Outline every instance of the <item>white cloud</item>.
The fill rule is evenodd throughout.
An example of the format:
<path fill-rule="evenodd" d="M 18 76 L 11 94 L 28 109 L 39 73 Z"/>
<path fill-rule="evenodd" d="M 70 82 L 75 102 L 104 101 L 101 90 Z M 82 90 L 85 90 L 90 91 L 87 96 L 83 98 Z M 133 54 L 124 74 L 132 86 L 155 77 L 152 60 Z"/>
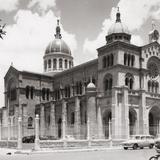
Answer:
<path fill-rule="evenodd" d="M 55 29 L 55 28 L 57 24 L 57 18 L 53 12 L 52 11 L 48 11 L 45 15 L 41 16 L 35 12 L 34 15 L 31 11 L 27 10 L 19 10 L 15 16 L 14 18 L 15 20 L 15 24 L 6 26 L 5 31 L 6 29 L 7 33 L 4 37 L 4 40 L 0 40 L 0 55 L 1 53 L 0 64 L 1 69 L 0 72 L 0 84 L 3 84 L 3 77 L 12 61 L 13 62 L 13 66 L 19 70 L 27 70 L 37 72 L 43 72 L 43 57 L 45 49 L 49 42 L 54 39 Z M 62 38 L 65 40 L 70 47 L 72 51 L 73 52 L 76 48 L 77 44 L 76 42 L 75 35 L 71 34 L 64 30 L 63 26 L 61 25 Z M 3 101 L 2 90 L 3 89 L 0 85 L 0 105 Z"/>
<path fill-rule="evenodd" d="M 19 0 L 7 0 L 3 1 L 5 0 L 0 0 L 0 9 L 1 11 L 5 11 L 9 12 L 17 9 L 19 2 Z"/>
<path fill-rule="evenodd" d="M 140 46 L 144 45 L 144 43 L 142 39 L 139 35 L 132 35 L 131 39 L 131 43 L 135 45 Z"/>
<path fill-rule="evenodd" d="M 56 3 L 54 2 L 57 0 L 31 0 L 29 4 L 28 5 L 29 8 L 34 7 L 34 6 L 39 7 L 40 10 L 42 10 L 46 11 L 48 8 L 55 7 Z"/>
<path fill-rule="evenodd" d="M 118 5 L 120 8 L 121 17 L 122 23 L 124 23 L 132 33 L 133 31 L 137 30 L 138 31 L 146 21 L 147 19 L 152 18 L 156 19 L 160 19 L 160 0 L 140 0 L 142 1 L 136 0 L 120 0 L 118 4 Z M 83 51 L 90 55 L 94 55 L 93 54 L 97 48 L 105 44 L 105 37 L 107 34 L 108 30 L 111 25 L 111 24 L 115 22 L 116 16 L 117 8 L 113 7 L 111 10 L 110 16 L 109 18 L 104 20 L 101 30 L 97 37 L 93 40 L 89 40 L 88 38 L 85 39 L 83 47 Z M 143 45 L 143 41 L 141 37 L 137 35 L 134 35 L 132 34 L 131 44 L 132 43 L 136 45 Z"/>

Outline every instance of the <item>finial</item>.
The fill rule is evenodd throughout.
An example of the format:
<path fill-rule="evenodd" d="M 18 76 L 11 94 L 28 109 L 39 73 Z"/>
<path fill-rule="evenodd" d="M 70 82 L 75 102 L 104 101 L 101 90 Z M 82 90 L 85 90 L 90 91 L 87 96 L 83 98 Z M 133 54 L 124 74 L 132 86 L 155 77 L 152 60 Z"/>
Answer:
<path fill-rule="evenodd" d="M 57 26 L 59 26 L 59 19 L 57 19 Z"/>
<path fill-rule="evenodd" d="M 11 62 L 11 66 L 13 67 L 13 62 Z"/>
<path fill-rule="evenodd" d="M 117 7 L 117 9 L 116 20 L 116 24 L 118 22 L 121 22 L 120 15 L 119 7 Z"/>
<path fill-rule="evenodd" d="M 60 31 L 61 33 L 61 30 L 59 24 L 59 19 L 57 19 L 57 24 L 55 37 L 57 39 L 61 39 L 62 37 Z"/>
<path fill-rule="evenodd" d="M 119 5 L 117 8 L 117 12 L 119 12 Z"/>
<path fill-rule="evenodd" d="M 90 83 L 92 83 L 92 76 L 90 76 Z"/>

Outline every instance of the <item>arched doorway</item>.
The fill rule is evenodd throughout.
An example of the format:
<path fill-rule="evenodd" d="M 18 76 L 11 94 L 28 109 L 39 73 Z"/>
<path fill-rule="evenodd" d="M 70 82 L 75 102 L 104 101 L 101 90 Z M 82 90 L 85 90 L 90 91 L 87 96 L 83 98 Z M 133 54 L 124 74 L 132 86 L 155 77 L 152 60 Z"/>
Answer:
<path fill-rule="evenodd" d="M 133 109 L 129 109 L 129 127 L 130 135 L 132 135 L 136 134 L 136 125 L 137 115 L 136 111 L 132 108 Z"/>
<path fill-rule="evenodd" d="M 105 111 L 103 115 L 103 130 L 104 136 L 106 139 L 109 138 L 110 135 L 109 134 L 110 131 L 108 130 L 112 127 L 109 127 L 109 122 L 111 122 L 112 117 L 111 113 L 111 109 L 109 109 Z M 110 124 L 111 126 L 111 123 Z"/>
<path fill-rule="evenodd" d="M 152 135 L 157 136 L 155 135 L 160 134 L 160 108 L 156 106 L 154 106 L 154 108 L 153 106 L 149 112 L 149 116 L 148 114 L 149 118 L 149 133 Z"/>
<path fill-rule="evenodd" d="M 62 120 L 63 119 L 59 118 L 58 123 L 58 137 L 60 140 L 62 133 L 62 129 L 61 128 L 62 124 Z"/>

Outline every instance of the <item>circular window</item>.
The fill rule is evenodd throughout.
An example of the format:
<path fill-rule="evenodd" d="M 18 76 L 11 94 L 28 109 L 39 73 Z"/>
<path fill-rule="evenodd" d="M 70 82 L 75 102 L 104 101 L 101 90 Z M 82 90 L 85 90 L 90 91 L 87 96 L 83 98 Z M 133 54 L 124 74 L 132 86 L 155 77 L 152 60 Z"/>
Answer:
<path fill-rule="evenodd" d="M 148 66 L 149 72 L 149 76 L 152 78 L 154 78 L 158 76 L 159 74 L 158 68 L 156 64 L 154 63 L 150 63 Z"/>

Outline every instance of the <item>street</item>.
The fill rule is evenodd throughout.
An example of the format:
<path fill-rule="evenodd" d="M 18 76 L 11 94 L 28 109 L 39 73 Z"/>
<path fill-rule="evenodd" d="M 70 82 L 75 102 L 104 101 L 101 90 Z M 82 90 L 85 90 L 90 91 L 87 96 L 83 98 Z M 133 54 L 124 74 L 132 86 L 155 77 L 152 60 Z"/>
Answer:
<path fill-rule="evenodd" d="M 156 153 L 155 149 L 145 149 L 139 150 L 141 149 L 136 150 L 132 150 L 114 149 L 107 149 L 109 150 L 97 151 L 87 151 L 63 152 L 44 153 L 39 153 L 26 155 L 26 154 L 0 155 L 0 160 L 148 160 L 151 156 L 156 154 Z"/>

